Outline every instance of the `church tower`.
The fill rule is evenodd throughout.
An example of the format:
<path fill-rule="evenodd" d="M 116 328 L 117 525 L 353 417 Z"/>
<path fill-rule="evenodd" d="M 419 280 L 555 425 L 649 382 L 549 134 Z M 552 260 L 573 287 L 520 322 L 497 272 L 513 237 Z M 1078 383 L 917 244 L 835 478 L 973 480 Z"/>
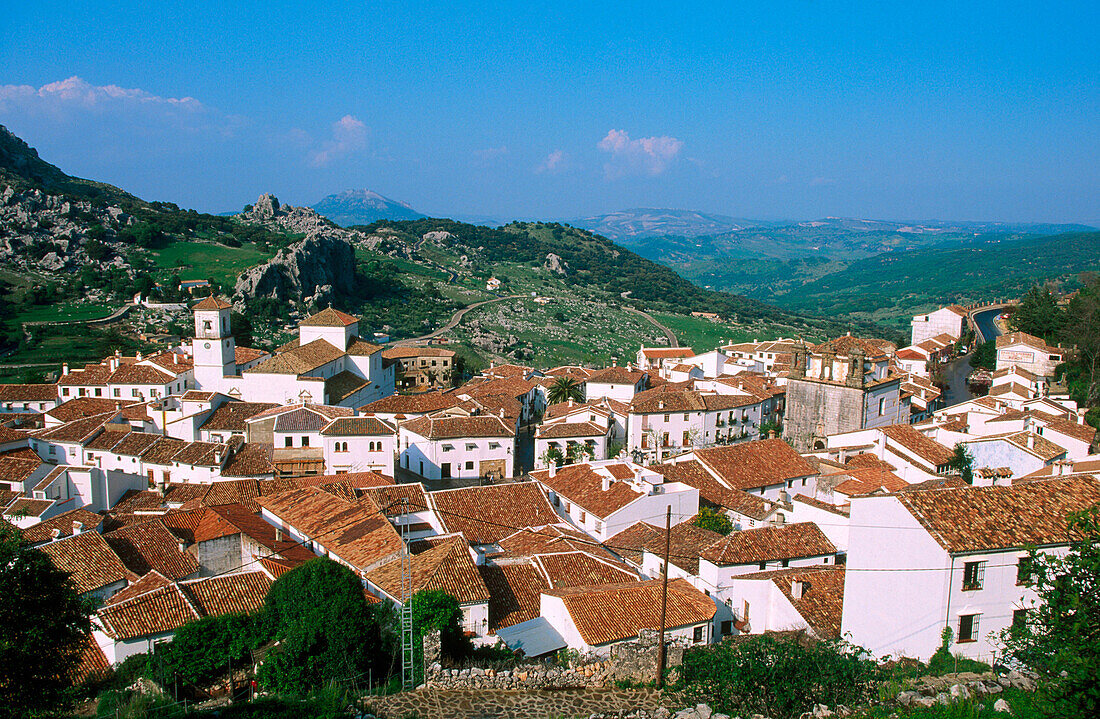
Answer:
<path fill-rule="evenodd" d="M 230 326 L 230 312 L 232 305 L 211 296 L 204 299 L 193 306 L 195 325 L 195 337 L 192 343 L 192 354 L 194 361 L 194 373 L 195 383 L 198 389 L 209 391 L 218 391 L 222 385 L 224 377 L 236 375 L 235 343 Z"/>

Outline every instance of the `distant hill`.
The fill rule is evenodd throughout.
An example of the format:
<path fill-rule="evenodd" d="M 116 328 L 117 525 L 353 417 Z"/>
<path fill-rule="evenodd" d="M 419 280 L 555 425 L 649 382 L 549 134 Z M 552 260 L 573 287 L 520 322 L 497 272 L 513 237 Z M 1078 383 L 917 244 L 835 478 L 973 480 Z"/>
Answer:
<path fill-rule="evenodd" d="M 615 241 L 670 235 L 689 237 L 720 234 L 758 226 L 765 226 L 769 223 L 695 211 L 671 209 L 650 209 L 643 208 L 626 210 L 570 221 L 573 226 L 586 229 Z"/>
<path fill-rule="evenodd" d="M 369 224 L 381 220 L 413 220 L 426 217 L 406 203 L 391 199 L 367 189 L 350 189 L 339 193 L 330 195 L 312 205 L 312 209 L 339 225 L 345 226 Z"/>

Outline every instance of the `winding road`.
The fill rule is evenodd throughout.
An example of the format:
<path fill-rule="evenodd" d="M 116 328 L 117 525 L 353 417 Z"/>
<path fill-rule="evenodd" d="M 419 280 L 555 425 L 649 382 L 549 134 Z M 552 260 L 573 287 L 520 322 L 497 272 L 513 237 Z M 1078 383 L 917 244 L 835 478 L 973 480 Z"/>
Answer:
<path fill-rule="evenodd" d="M 521 299 L 527 295 L 517 294 L 477 302 L 470 305 L 455 312 L 450 319 L 445 325 L 434 331 L 425 335 L 393 342 L 388 345 L 392 347 L 405 346 L 421 341 L 429 340 L 437 337 L 455 328 L 461 321 L 467 312 L 485 305 L 496 303 L 511 299 Z"/>
<path fill-rule="evenodd" d="M 670 329 L 659 322 L 646 312 L 629 307 L 624 306 L 623 309 L 631 313 L 642 317 L 655 326 L 664 334 L 669 341 L 671 348 L 679 347 L 679 343 L 677 337 Z"/>

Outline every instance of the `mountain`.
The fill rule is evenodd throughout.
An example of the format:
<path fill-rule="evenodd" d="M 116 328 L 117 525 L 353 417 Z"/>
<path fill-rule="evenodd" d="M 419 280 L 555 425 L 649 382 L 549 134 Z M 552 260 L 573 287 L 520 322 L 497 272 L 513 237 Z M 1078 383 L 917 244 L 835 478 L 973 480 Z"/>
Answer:
<path fill-rule="evenodd" d="M 380 220 L 415 220 L 425 216 L 412 208 L 409 204 L 390 199 L 368 189 L 350 189 L 339 193 L 330 195 L 315 203 L 312 208 L 337 224 L 346 227 L 354 225 L 365 225 Z"/>
<path fill-rule="evenodd" d="M 720 234 L 770 224 L 765 222 L 741 219 L 695 211 L 671 209 L 642 209 L 627 210 L 569 221 L 571 225 L 594 232 L 615 241 L 669 235 L 688 237 Z"/>

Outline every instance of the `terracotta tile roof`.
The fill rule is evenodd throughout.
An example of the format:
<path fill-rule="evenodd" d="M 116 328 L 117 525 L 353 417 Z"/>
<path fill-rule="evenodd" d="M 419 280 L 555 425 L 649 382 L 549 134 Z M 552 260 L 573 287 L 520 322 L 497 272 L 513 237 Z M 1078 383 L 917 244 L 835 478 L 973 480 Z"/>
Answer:
<path fill-rule="evenodd" d="M 881 357 L 887 355 L 896 349 L 895 345 L 887 340 L 875 338 L 860 338 L 849 335 L 844 335 L 812 347 L 812 351 L 819 353 L 829 351 L 842 355 L 846 355 L 853 352 L 861 352 L 868 358 Z"/>
<path fill-rule="evenodd" d="M 140 456 L 144 462 L 163 465 L 171 462 L 173 457 L 188 444 L 182 440 L 170 437 L 160 437 L 157 441 L 150 445 Z"/>
<path fill-rule="evenodd" d="M 111 420 L 115 412 L 102 414 L 75 420 L 51 429 L 46 430 L 38 434 L 38 438 L 59 442 L 76 443 L 83 442 L 105 424 Z"/>
<path fill-rule="evenodd" d="M 129 428 L 128 430 L 107 430 L 102 432 L 84 444 L 84 448 L 88 450 L 111 450 L 125 438 L 130 432 Z"/>
<path fill-rule="evenodd" d="M 231 304 L 211 295 L 201 300 L 191 307 L 192 310 L 216 310 L 229 309 L 233 306 Z"/>
<path fill-rule="evenodd" d="M 246 478 L 245 479 L 217 481 L 207 485 L 208 489 L 201 497 L 201 503 L 206 506 L 211 507 L 228 504 L 242 504 L 248 507 L 253 511 L 259 511 L 259 506 L 256 501 L 261 494 L 258 481 Z"/>
<path fill-rule="evenodd" d="M 27 439 L 30 435 L 25 431 L 13 429 L 5 426 L 0 426 L 0 443 L 4 443 L 15 442 Z"/>
<path fill-rule="evenodd" d="M 275 471 L 272 461 L 273 449 L 271 445 L 256 443 L 242 443 L 230 456 L 220 472 L 221 477 L 226 478 L 238 477 L 243 478 L 263 478 L 273 475 Z"/>
<path fill-rule="evenodd" d="M 876 467 L 892 471 L 898 469 L 891 464 L 873 454 L 860 452 L 849 457 L 845 465 L 850 468 Z"/>
<path fill-rule="evenodd" d="M 489 592 L 471 557 L 468 544 L 460 537 L 454 537 L 424 552 L 413 555 L 410 559 L 412 578 L 412 591 L 440 590 L 458 600 L 460 604 L 472 604 L 488 602 L 490 597 Z M 397 559 L 367 573 L 366 579 L 396 599 L 401 599 L 401 560 Z"/>
<path fill-rule="evenodd" d="M 346 350 L 347 354 L 353 356 L 370 356 L 384 349 L 381 345 L 357 337 L 353 337 Z"/>
<path fill-rule="evenodd" d="M 585 552 L 565 552 L 561 553 L 535 555 L 532 560 L 532 564 L 548 582 L 550 587 L 556 589 L 583 586 L 591 586 L 603 584 L 612 584 L 638 580 L 637 573 L 627 566 L 620 563 L 598 559 Z"/>
<path fill-rule="evenodd" d="M 845 572 L 844 566 L 829 566 L 809 568 L 792 568 L 739 575 L 735 579 L 773 582 L 817 636 L 821 639 L 832 639 L 841 637 Z M 801 583 L 802 596 L 797 599 L 793 597 L 792 586 L 796 581 Z"/>
<path fill-rule="evenodd" d="M 874 493 L 889 493 L 901 491 L 908 488 L 909 484 L 905 480 L 883 467 L 869 466 L 843 470 L 839 472 L 830 472 L 825 475 L 826 483 L 830 481 L 836 482 L 835 490 L 848 496 L 864 495 Z"/>
<path fill-rule="evenodd" d="M 180 583 L 181 588 L 188 594 L 192 602 L 203 616 L 212 616 L 234 613 L 253 613 L 262 608 L 272 581 L 263 571 L 250 571 L 185 581 Z"/>
<path fill-rule="evenodd" d="M 1014 480 L 1014 483 L 1020 483 L 1021 481 L 1047 478 L 1055 475 L 1056 471 L 1062 466 L 1065 466 L 1067 473 L 1100 473 L 1100 456 L 1094 459 L 1088 460 L 1067 461 L 1062 465 L 1054 464 L 1045 466 L 1029 474 Z"/>
<path fill-rule="evenodd" d="M 358 318 L 330 307 L 329 307 L 301 321 L 298 326 L 315 327 L 347 327 L 358 323 Z"/>
<path fill-rule="evenodd" d="M 544 420 L 548 420 L 566 416 L 571 414 L 578 413 L 596 414 L 598 416 L 608 416 L 611 412 L 604 404 L 604 400 L 595 400 L 591 402 L 561 402 L 549 405 L 544 412 Z"/>
<path fill-rule="evenodd" d="M 934 468 L 946 465 L 951 459 L 953 455 L 952 450 L 926 436 L 908 424 L 896 424 L 881 428 L 884 435 L 891 440 L 902 446 L 918 458 L 923 460 Z"/>
<path fill-rule="evenodd" d="M 560 519 L 536 483 L 532 482 L 518 482 L 514 483 L 429 492 L 429 500 L 437 512 L 441 521 L 448 532 L 460 532 L 473 544 L 487 544 L 495 542 L 511 534 L 514 527 L 541 526 L 558 523 Z"/>
<path fill-rule="evenodd" d="M 274 430 L 280 432 L 311 431 L 318 431 L 327 425 L 331 420 L 323 415 L 308 408 L 301 408 L 279 414 L 275 421 Z"/>
<path fill-rule="evenodd" d="M 76 666 L 66 677 L 71 686 L 78 686 L 86 682 L 95 681 L 109 676 L 111 672 L 111 666 L 104 654 L 90 633 L 85 636 L 81 646 L 81 652 L 79 660 Z"/>
<path fill-rule="evenodd" d="M 732 488 L 745 490 L 753 488 L 784 483 L 792 479 L 816 474 L 814 468 L 782 439 L 768 439 L 695 450 L 695 458 L 716 475 L 722 483 Z"/>
<path fill-rule="evenodd" d="M 1036 455 L 1046 461 L 1054 460 L 1066 454 L 1066 449 L 1036 433 L 1024 431 L 1009 434 L 1003 437 L 1015 445 Z M 974 441 L 981 441 L 987 437 Z M 1030 442 L 1034 446 L 1029 446 Z"/>
<path fill-rule="evenodd" d="M 146 636 L 171 632 L 187 623 L 202 618 L 200 613 L 177 583 L 169 583 L 121 601 L 103 606 L 97 613 L 98 622 L 108 636 L 116 640 L 128 640 Z"/>
<path fill-rule="evenodd" d="M 658 413 L 697 412 L 706 410 L 706 404 L 701 393 L 691 390 L 676 390 L 667 385 L 637 393 L 630 404 L 630 412 L 635 413 Z"/>
<path fill-rule="evenodd" d="M 507 378 L 516 377 L 523 378 L 534 371 L 532 367 L 513 364 L 504 364 L 494 366 L 482 372 L 485 377 Z"/>
<path fill-rule="evenodd" d="M 7 517 L 15 517 L 19 516 L 32 517 L 39 517 L 54 505 L 55 500 L 51 500 L 34 499 L 26 497 L 19 497 L 2 511 L 2 516 Z"/>
<path fill-rule="evenodd" d="M 121 364 L 108 378 L 108 384 L 145 385 L 165 385 L 176 380 L 176 375 L 148 365 L 132 364 Z"/>
<path fill-rule="evenodd" d="M 407 359 L 423 357 L 445 357 L 447 358 L 454 357 L 456 353 L 451 350 L 434 347 L 403 346 L 403 347 L 384 348 L 383 353 L 383 357 L 390 359 Z"/>
<path fill-rule="evenodd" d="M 804 522 L 787 525 L 772 526 L 736 531 L 705 549 L 700 556 L 718 566 L 752 564 L 762 562 L 832 555 L 837 551 L 835 547 L 814 523 Z"/>
<path fill-rule="evenodd" d="M 689 521 L 674 525 L 669 532 L 670 560 L 672 564 L 693 574 L 698 574 L 699 558 L 704 549 L 723 539 L 721 534 L 696 526 Z M 638 522 L 608 540 L 607 545 L 623 556 L 637 564 L 641 563 L 643 550 L 651 552 L 659 557 L 663 556 L 666 536 L 663 527 L 658 527 L 645 522 Z"/>
<path fill-rule="evenodd" d="M 660 580 L 543 591 L 547 595 L 561 597 L 582 639 L 591 647 L 635 638 L 642 629 L 659 628 L 662 586 Z M 682 579 L 675 579 L 668 582 L 668 593 L 666 627 L 673 628 L 701 624 L 711 621 L 716 611 L 714 601 Z"/>
<path fill-rule="evenodd" d="M 415 512 L 422 511 L 428 508 L 427 498 L 422 485 L 418 483 L 406 483 L 375 487 L 369 487 L 355 490 L 356 495 L 370 497 L 376 505 L 383 509 L 387 516 L 396 517 L 404 513 L 406 505 L 409 512 Z M 407 499 L 407 505 L 403 501 Z"/>
<path fill-rule="evenodd" d="M 1096 438 L 1096 429 L 1090 425 L 1075 422 L 1059 418 L 1046 420 L 1046 427 L 1053 431 L 1092 445 Z"/>
<path fill-rule="evenodd" d="M 194 364 L 192 357 L 188 354 L 184 354 L 168 351 L 164 351 L 148 357 L 146 361 L 151 362 L 169 372 L 175 376 L 193 370 Z"/>
<path fill-rule="evenodd" d="M 235 346 L 235 353 L 234 360 L 237 365 L 247 364 L 270 354 L 268 352 L 254 348 Z"/>
<path fill-rule="evenodd" d="M 409 415 L 418 414 L 425 414 L 453 407 L 461 402 L 454 394 L 434 391 L 407 395 L 396 394 L 375 401 L 359 408 L 359 412 L 363 414 L 380 413 L 396 413 Z"/>
<path fill-rule="evenodd" d="M 58 395 L 57 384 L 0 384 L 0 402 L 18 402 L 22 401 L 45 402 L 57 401 Z"/>
<path fill-rule="evenodd" d="M 388 486 L 395 483 L 394 478 L 377 472 L 366 471 L 364 472 L 351 472 L 338 474 L 303 477 L 291 480 L 295 485 L 289 489 L 308 487 L 320 487 L 324 488 L 334 485 L 340 485 L 353 489 Z"/>
<path fill-rule="evenodd" d="M 658 348 L 642 348 L 641 353 L 646 357 L 650 359 L 681 358 L 696 356 L 691 347 L 667 347 L 669 348 L 660 347 Z"/>
<path fill-rule="evenodd" d="M 288 405 L 277 406 L 258 413 L 249 418 L 249 421 L 256 421 L 278 416 L 305 408 L 321 415 L 331 420 L 340 417 L 353 416 L 355 413 L 353 409 L 344 407 L 311 403 L 297 403 Z"/>
<path fill-rule="evenodd" d="M 1013 332 L 1006 335 L 1003 335 L 996 338 L 996 347 L 999 348 L 1022 344 L 1039 350 L 1045 353 L 1060 353 L 1063 351 L 1058 348 L 1048 346 L 1044 340 L 1038 337 L 1022 332 Z"/>
<path fill-rule="evenodd" d="M 566 523 L 539 527 L 525 527 L 496 542 L 505 556 L 529 558 L 541 554 L 546 554 L 575 551 L 585 552 L 597 557 L 615 561 L 615 555 L 583 532 Z"/>
<path fill-rule="evenodd" d="M 276 403 L 258 402 L 226 402 L 214 410 L 199 428 L 206 431 L 226 431 L 243 433 L 246 428 L 245 420 L 267 410 L 279 407 Z"/>
<path fill-rule="evenodd" d="M 645 495 L 633 487 L 631 483 L 623 481 L 614 481 L 609 484 L 607 490 L 603 489 L 604 478 L 587 463 L 578 463 L 560 468 L 554 477 L 550 477 L 547 470 L 532 472 L 531 476 L 556 493 L 564 500 L 571 502 L 596 517 L 604 519 Z"/>
<path fill-rule="evenodd" d="M 545 580 L 530 563 L 515 563 L 500 565 L 481 565 L 477 568 L 490 595 L 488 606 L 489 610 L 489 629 L 493 633 L 498 629 L 514 625 L 540 616 L 541 593 L 549 588 Z"/>
<path fill-rule="evenodd" d="M 69 469 L 67 465 L 60 465 L 49 471 L 34 487 L 32 491 L 44 491 L 63 474 Z M 0 458 L 0 479 L 5 478 L 5 469 L 3 468 L 4 458 Z"/>
<path fill-rule="evenodd" d="M 310 487 L 260 498 L 259 503 L 264 509 L 346 562 L 362 571 L 367 571 L 400 551 L 403 545 L 401 538 L 373 501 L 364 497 L 354 504 L 315 487 Z"/>
<path fill-rule="evenodd" d="M 84 527 L 82 531 L 88 531 L 97 530 L 103 522 L 104 516 L 82 508 L 78 508 L 51 517 L 37 524 L 22 530 L 22 537 L 25 542 L 33 544 L 48 542 L 53 539 L 52 533 L 54 529 L 60 530 L 59 539 L 72 536 L 74 522 L 81 522 Z"/>
<path fill-rule="evenodd" d="M 326 379 L 324 383 L 324 389 L 327 401 L 336 403 L 342 401 L 364 387 L 371 384 L 368 380 L 348 370 L 344 370 Z"/>
<path fill-rule="evenodd" d="M 798 502 L 825 511 L 842 516 L 846 517 L 850 516 L 850 509 L 846 507 L 840 507 L 807 495 L 796 494 L 791 498 L 793 502 Z"/>
<path fill-rule="evenodd" d="M 180 579 L 199 572 L 199 565 L 194 557 L 180 549 L 178 539 L 165 526 L 161 521 L 154 519 L 143 523 L 131 525 L 108 533 L 103 537 L 129 570 L 138 575 L 144 575 L 153 569 L 171 579 Z"/>
<path fill-rule="evenodd" d="M 74 536 L 44 545 L 38 549 L 48 555 L 56 568 L 70 574 L 77 592 L 81 594 L 87 594 L 121 581 L 127 581 L 133 576 L 101 535 L 94 531 L 87 531 Z"/>
<path fill-rule="evenodd" d="M 315 555 L 298 542 L 276 538 L 276 528 L 243 503 L 215 505 L 205 510 L 207 514 L 217 515 L 221 521 L 233 527 L 235 531 L 244 534 L 266 549 L 268 553 L 277 553 L 285 560 L 298 565 L 315 557 Z"/>
<path fill-rule="evenodd" d="M 417 434 L 430 440 L 472 438 L 507 438 L 515 436 L 515 429 L 496 416 L 441 417 L 427 416 L 409 420 L 402 425 L 401 429 Z"/>
<path fill-rule="evenodd" d="M 334 420 L 320 431 L 322 435 L 331 436 L 368 436 L 391 435 L 396 434 L 396 428 L 388 423 L 374 417 L 348 417 Z"/>
<path fill-rule="evenodd" d="M 647 373 L 641 370 L 637 370 L 630 368 L 616 366 L 595 371 L 591 374 L 586 381 L 591 384 L 623 384 L 634 385 L 638 383 Z"/>
<path fill-rule="evenodd" d="M 63 374 L 58 381 L 58 386 L 105 386 L 112 372 L 109 365 L 105 363 L 86 364 L 84 368 L 74 368 L 67 374 Z"/>
<path fill-rule="evenodd" d="M 203 466 L 218 467 L 224 459 L 227 453 L 227 445 L 223 443 L 199 442 L 190 442 L 173 456 L 172 460 L 177 463 L 195 466 Z"/>
<path fill-rule="evenodd" d="M 346 352 L 333 346 L 323 339 L 319 338 L 303 345 L 277 354 L 245 372 L 251 374 L 282 374 L 301 375 L 333 362 L 343 356 Z"/>
<path fill-rule="evenodd" d="M 489 395 L 503 395 L 519 399 L 525 397 L 536 385 L 532 382 L 523 379 L 518 377 L 503 377 L 477 382 L 471 382 L 453 391 L 455 395 L 462 396 L 477 397 Z"/>
<path fill-rule="evenodd" d="M 1003 486 L 957 488 L 901 493 L 896 498 L 945 550 L 951 553 L 983 551 L 1021 547 L 1028 545 L 1054 545 L 1068 543 L 1067 518 L 1070 513 L 1084 510 L 1100 502 L 1100 481 L 1090 476 L 1071 476 Z"/>
<path fill-rule="evenodd" d="M 114 412 L 118 406 L 119 400 L 106 398 L 79 397 L 69 400 L 46 412 L 46 416 L 61 422 L 70 422 L 76 420 L 99 415 L 109 412 Z M 122 402 L 123 407 L 131 402 Z"/>
<path fill-rule="evenodd" d="M 472 414 L 491 415 L 501 417 L 514 425 L 521 416 L 523 407 L 522 403 L 513 397 L 506 395 L 494 395 L 484 394 L 462 402 L 450 411 L 443 411 L 448 414 L 457 415 L 460 410 Z"/>
<path fill-rule="evenodd" d="M 140 456 L 161 438 L 160 435 L 135 431 L 131 431 L 124 436 L 112 449 L 112 454 L 127 456 Z"/>
<path fill-rule="evenodd" d="M 0 481 L 16 484 L 21 484 L 28 480 L 31 476 L 43 466 L 43 461 L 35 455 L 33 451 L 27 450 L 27 452 L 20 451 L 16 452 L 6 452 L 0 455 Z M 28 452 L 32 456 L 27 456 Z"/>
<path fill-rule="evenodd" d="M 540 426 L 537 431 L 536 436 L 543 439 L 559 439 L 603 436 L 608 434 L 610 430 L 592 422 L 562 422 Z"/>
<path fill-rule="evenodd" d="M 121 603 L 156 589 L 170 586 L 173 582 L 154 570 L 139 578 L 134 575 L 134 580 L 127 586 L 104 601 L 104 606 Z"/>
<path fill-rule="evenodd" d="M 667 481 L 683 483 L 698 490 L 702 499 L 713 505 L 733 510 L 752 519 L 763 520 L 774 510 L 774 503 L 759 496 L 737 489 L 731 489 L 721 484 L 696 461 L 689 461 L 675 464 L 650 465 L 650 469 L 663 475 Z"/>

